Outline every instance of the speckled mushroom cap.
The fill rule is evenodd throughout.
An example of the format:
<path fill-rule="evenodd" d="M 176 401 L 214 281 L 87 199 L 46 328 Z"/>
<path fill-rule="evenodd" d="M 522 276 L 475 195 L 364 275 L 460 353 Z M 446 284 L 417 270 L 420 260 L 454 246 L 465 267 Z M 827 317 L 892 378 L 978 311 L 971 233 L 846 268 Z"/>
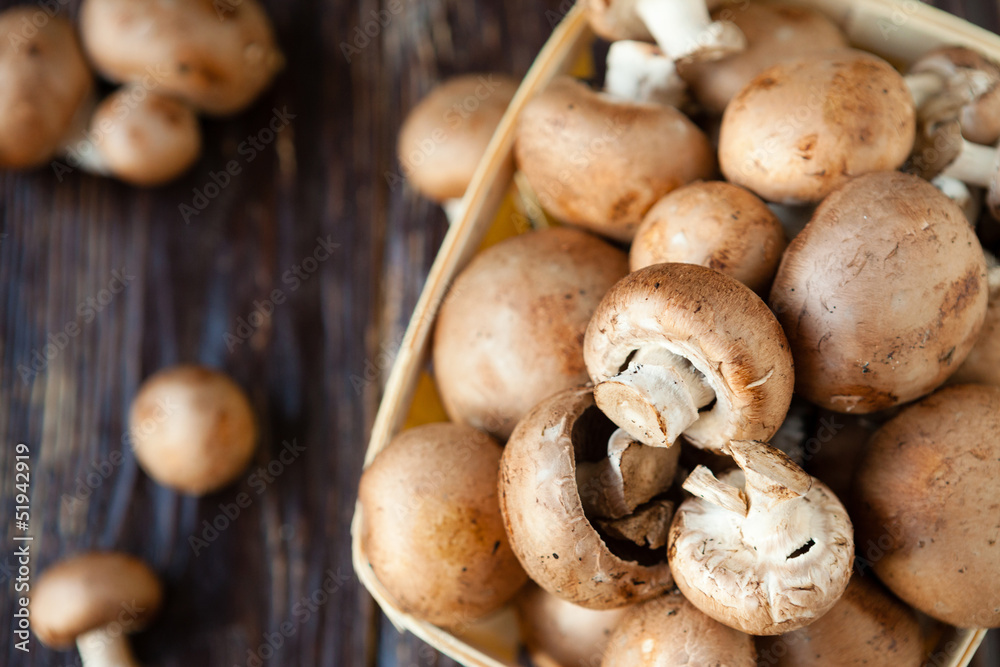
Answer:
<path fill-rule="evenodd" d="M 582 351 L 583 335 L 590 317 L 606 291 L 628 271 L 626 254 L 592 235 L 578 230 L 559 228 L 523 234 L 500 243 L 477 255 L 456 279 L 439 311 L 433 343 L 434 373 L 443 403 L 450 418 L 487 431 L 502 440 L 508 437 L 519 419 L 540 401 L 553 394 L 587 381 Z"/>
<path fill-rule="evenodd" d="M 72 24 L 61 16 L 48 16 L 34 4 L 8 9 L 0 14 L 0 87 L 4 92 L 0 99 L 0 115 L 3 119 L 0 129 L 0 168 L 23 168 L 37 166 L 52 158 L 58 150 L 86 109 L 93 89 L 93 80 Z M 47 20 L 39 28 L 31 21 L 39 14 Z M 32 29 L 30 38 L 25 26 Z"/>
<path fill-rule="evenodd" d="M 985 322 L 974 347 L 956 373 L 949 378 L 949 383 L 979 383 L 1000 386 L 1000 266 L 994 265 L 988 271 L 989 300 Z"/>
<path fill-rule="evenodd" d="M 521 420 L 505 447 L 500 470 L 500 503 L 512 549 L 531 578 L 549 592 L 578 605 L 593 609 L 617 608 L 659 595 L 674 585 L 665 558 L 647 565 L 615 554 L 585 515 L 576 479 L 576 460 L 587 447 L 587 439 L 609 435 L 612 429 L 597 427 L 604 419 L 594 404 L 591 389 L 582 387 L 565 391 L 542 402 Z"/>
<path fill-rule="evenodd" d="M 971 142 L 987 145 L 995 144 L 1000 137 L 1000 64 L 969 48 L 960 46 L 948 46 L 932 50 L 920 58 L 910 69 L 911 73 L 933 72 L 944 80 L 945 90 L 952 94 L 960 96 L 964 100 L 959 115 L 962 134 Z"/>
<path fill-rule="evenodd" d="M 471 74 L 452 78 L 436 87 L 409 112 L 400 131 L 398 146 L 399 161 L 411 184 L 425 196 L 438 202 L 462 197 L 500 121 L 517 89 L 518 83 L 514 78 L 496 74 Z"/>
<path fill-rule="evenodd" d="M 714 393 L 714 404 L 696 413 L 693 423 L 682 432 L 687 440 L 698 447 L 721 451 L 731 439 L 769 439 L 781 425 L 791 401 L 794 378 L 791 353 L 780 326 L 767 306 L 745 285 L 712 269 L 688 264 L 658 264 L 636 271 L 617 283 L 602 300 L 588 326 L 584 346 L 584 356 L 592 381 L 599 385 L 629 372 L 637 365 L 631 362 L 645 352 L 666 356 L 675 365 L 689 365 Z M 638 367 L 656 366 L 658 360 Z M 628 432 L 630 423 L 619 423 Z"/>
<path fill-rule="evenodd" d="M 654 38 L 636 11 L 637 0 L 587 0 L 586 6 L 587 12 L 587 17 L 592 28 L 597 35 L 610 42 L 622 40 L 634 40 L 652 42 Z"/>
<path fill-rule="evenodd" d="M 89 552 L 60 561 L 43 572 L 31 590 L 30 610 L 33 632 L 43 644 L 58 649 L 70 648 L 80 635 L 116 623 L 120 624 L 120 631 L 129 634 L 141 630 L 155 616 L 161 605 L 163 594 L 162 586 L 156 574 L 142 561 L 127 554 L 112 552 Z"/>
<path fill-rule="evenodd" d="M 735 96 L 724 113 L 720 135 L 719 160 L 727 180 L 746 187 L 767 200 L 788 205 L 817 202 L 854 177 L 871 172 L 896 169 L 908 158 L 914 141 L 915 117 L 914 101 L 901 75 L 885 61 L 864 51 L 840 50 L 789 60 L 763 71 Z"/>
<path fill-rule="evenodd" d="M 716 169 L 714 152 L 703 132 L 682 113 L 669 106 L 617 100 L 567 77 L 557 79 L 526 105 L 519 120 L 515 146 L 517 164 L 534 190 L 542 206 L 560 220 L 584 227 L 619 241 L 630 241 L 648 209 L 664 195 L 686 183 L 711 177 Z"/>
<path fill-rule="evenodd" d="M 675 190 L 656 203 L 646 215 L 632 243 L 629 258 L 632 272 L 653 264 L 673 262 L 696 264 L 714 269 L 738 280 L 761 295 L 769 288 L 787 243 L 786 235 L 780 221 L 760 199 L 741 187 L 722 182 L 697 182 Z"/>
<path fill-rule="evenodd" d="M 783 635 L 757 639 L 759 664 L 777 667 L 826 667 L 833 665 L 840 667 L 919 667 L 924 664 L 923 640 L 916 613 L 887 592 L 873 576 L 856 575 L 852 577 L 844 594 L 831 610 L 807 626 Z"/>
<path fill-rule="evenodd" d="M 988 294 L 983 250 L 959 207 L 923 179 L 895 171 L 861 176 L 828 197 L 818 208 L 809 224 L 791 243 L 782 260 L 769 300 L 784 328 L 795 357 L 797 392 L 812 402 L 837 412 L 874 412 L 917 399 L 938 387 L 962 363 L 974 344 L 985 318 Z"/>
<path fill-rule="evenodd" d="M 753 639 L 748 635 L 719 623 L 700 611 L 675 590 L 665 595 L 632 607 L 613 634 L 600 667 L 674 667 L 721 665 L 728 667 L 753 667 L 757 665 Z"/>
<path fill-rule="evenodd" d="M 241 0 L 237 2 L 220 2 L 216 0 L 85 0 L 80 9 L 81 35 L 87 54 L 95 67 L 105 78 L 118 83 L 137 83 L 184 100 L 200 111 L 214 115 L 233 114 L 245 108 L 266 88 L 285 62 L 275 40 L 270 20 L 258 0 Z"/>
<path fill-rule="evenodd" d="M 1000 627 L 1000 487 L 1000 388 L 981 385 L 949 386 L 905 409 L 873 435 L 854 482 L 857 505 L 858 544 L 875 545 L 875 549 L 859 549 L 859 564 L 873 569 L 878 576 L 899 598 L 926 614 L 951 625 L 967 628 Z"/>
<path fill-rule="evenodd" d="M 722 114 L 729 101 L 760 72 L 786 59 L 847 47 L 847 39 L 842 30 L 825 15 L 811 8 L 786 5 L 779 3 L 753 1 L 730 7 L 724 6 L 712 12 L 715 20 L 725 18 L 735 24 L 746 37 L 747 47 L 743 52 L 715 61 L 683 61 L 678 63 L 678 72 L 688 83 L 695 96 L 709 113 Z"/>

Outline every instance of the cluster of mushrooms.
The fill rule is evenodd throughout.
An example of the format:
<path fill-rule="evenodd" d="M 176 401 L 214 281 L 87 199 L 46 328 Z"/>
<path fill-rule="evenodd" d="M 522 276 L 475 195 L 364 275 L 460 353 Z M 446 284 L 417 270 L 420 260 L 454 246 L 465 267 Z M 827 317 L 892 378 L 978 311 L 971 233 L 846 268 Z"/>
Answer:
<path fill-rule="evenodd" d="M 965 628 L 1000 627 L 1000 349 L 1000 270 L 976 234 L 984 187 L 990 215 L 1000 214 L 996 141 L 1000 138 L 1000 65 L 964 47 L 936 48 L 903 74 L 874 54 L 851 49 L 839 27 L 817 11 L 756 0 L 708 8 L 698 0 L 591 0 L 587 7 L 594 32 L 610 41 L 603 92 L 564 76 L 530 99 L 517 121 L 515 183 L 526 210 L 540 209 L 534 229 L 485 248 L 458 274 L 438 312 L 432 350 L 432 373 L 450 421 L 405 429 L 376 456 L 360 479 L 361 539 L 375 576 L 401 611 L 458 632 L 510 603 L 518 610 L 523 642 L 538 667 L 679 665 L 920 666 L 938 622 Z M 411 185 L 456 211 L 473 170 L 516 87 L 510 80 L 482 95 L 483 76 L 464 76 L 440 86 L 412 110 L 400 133 L 399 158 Z"/>
<path fill-rule="evenodd" d="M 0 80 L 6 81 L 0 100 L 4 121 L 0 133 L 0 168 L 25 169 L 51 164 L 58 178 L 77 169 L 114 177 L 134 185 L 153 186 L 173 180 L 197 161 L 202 143 L 198 115 L 227 116 L 245 109 L 268 85 L 284 64 L 269 18 L 257 0 L 226 3 L 203 0 L 84 0 L 80 6 L 78 27 L 62 16 L 29 4 L 0 12 Z M 100 100 L 94 72 L 116 87 Z"/>

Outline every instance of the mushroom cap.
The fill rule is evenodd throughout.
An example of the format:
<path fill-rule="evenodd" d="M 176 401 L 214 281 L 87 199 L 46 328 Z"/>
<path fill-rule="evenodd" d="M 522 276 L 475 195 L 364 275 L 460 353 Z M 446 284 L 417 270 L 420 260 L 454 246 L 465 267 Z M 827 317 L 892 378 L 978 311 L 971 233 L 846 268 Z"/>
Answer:
<path fill-rule="evenodd" d="M 129 426 L 136 458 L 147 474 L 160 484 L 190 495 L 202 495 L 218 489 L 232 482 L 251 462 L 257 439 L 257 428 L 251 406 L 243 390 L 227 376 L 220 372 L 195 365 L 178 365 L 157 372 L 144 382 L 132 403 L 129 414 Z"/>
<path fill-rule="evenodd" d="M 0 115 L 3 119 L 0 129 L 0 168 L 25 168 L 39 165 L 54 157 L 90 98 L 93 88 L 93 80 L 72 24 L 62 16 L 49 16 L 33 4 L 4 10 L 0 15 L 0 85 L 4 92 L 0 102 Z M 47 20 L 40 28 L 31 21 L 39 14 Z M 35 32 L 29 38 L 25 26 L 29 27 Z"/>
<path fill-rule="evenodd" d="M 989 300 L 985 322 L 977 340 L 971 351 L 957 371 L 949 379 L 949 383 L 979 383 L 1000 386 L 1000 267 L 994 266 L 988 271 Z"/>
<path fill-rule="evenodd" d="M 462 197 L 498 125 L 518 87 L 517 79 L 492 73 L 487 75 L 472 74 L 455 77 L 438 85 L 410 111 L 401 127 L 398 144 L 399 159 L 410 182 L 422 195 L 439 202 Z"/>
<path fill-rule="evenodd" d="M 872 577 L 853 576 L 844 594 L 831 610 L 809 625 L 783 635 L 758 639 L 759 664 L 777 667 L 863 667 L 921 667 L 924 656 L 922 633 L 915 612 L 890 594 Z"/>
<path fill-rule="evenodd" d="M 846 49 L 788 60 L 763 71 L 735 96 L 724 112 L 720 136 L 719 157 L 723 173 L 729 181 L 746 187 L 765 199 L 786 205 L 819 201 L 852 178 L 866 173 L 899 168 L 910 154 L 915 133 L 915 112 L 913 99 L 901 75 L 885 61 L 869 53 Z"/>
<path fill-rule="evenodd" d="M 532 584 L 528 584 L 515 599 L 521 637 L 531 657 L 532 663 L 538 667 L 596 667 L 598 658 L 603 654 L 612 632 L 628 609 L 594 610 L 575 605 Z"/>
<path fill-rule="evenodd" d="M 588 20 L 595 34 L 610 42 L 625 40 L 632 40 L 652 42 L 653 37 L 636 10 L 637 0 L 587 0 L 586 8 Z"/>
<path fill-rule="evenodd" d="M 197 117 L 191 107 L 175 99 L 146 90 L 140 86 L 127 86 L 116 91 L 99 105 L 91 121 L 91 135 L 103 166 L 121 180 L 137 185 L 146 186 L 158 185 L 172 180 L 188 169 L 197 159 L 201 150 L 201 134 Z"/>
<path fill-rule="evenodd" d="M 456 280 L 440 309 L 433 344 L 434 371 L 442 401 L 450 418 L 487 431 L 502 440 L 508 437 L 519 419 L 540 401 L 553 394 L 587 381 L 582 351 L 583 337 L 588 321 L 604 293 L 627 272 L 627 255 L 589 233 L 563 227 L 522 234 L 504 241 L 477 255 Z"/>
<path fill-rule="evenodd" d="M 163 590 L 157 575 L 142 561 L 130 555 L 114 552 L 89 552 L 62 560 L 44 571 L 33 588 L 30 603 L 30 610 L 33 632 L 44 645 L 57 649 L 71 648 L 78 635 L 116 623 L 123 633 L 130 634 L 141 630 L 155 615 L 161 606 Z"/>
<path fill-rule="evenodd" d="M 693 665 L 716 665 L 728 667 L 755 667 L 757 663 L 753 640 L 749 635 L 721 624 L 700 611 L 675 590 L 667 594 L 632 607 L 612 635 L 602 667 L 679 667 Z"/>
<path fill-rule="evenodd" d="M 619 241 L 631 240 L 644 215 L 662 196 L 686 183 L 711 177 L 716 169 L 714 152 L 704 133 L 680 111 L 668 106 L 618 100 L 567 77 L 555 80 L 525 106 L 517 128 L 515 151 L 518 166 L 534 190 L 541 205 L 560 220 L 587 228 Z"/>
<path fill-rule="evenodd" d="M 920 58 L 910 69 L 911 73 L 933 72 L 944 78 L 946 90 L 965 98 L 959 116 L 963 136 L 971 142 L 987 145 L 995 144 L 1000 137 L 1000 64 L 969 48 L 961 46 L 948 46 L 932 50 Z"/>
<path fill-rule="evenodd" d="M 275 41 L 270 20 L 258 0 L 220 3 L 214 0 L 85 0 L 80 9 L 81 35 L 88 57 L 102 76 L 116 83 L 139 83 L 186 101 L 199 111 L 213 115 L 233 114 L 248 106 L 270 83 L 285 61 Z"/>
<path fill-rule="evenodd" d="M 790 342 L 796 365 L 796 391 L 812 402 L 837 412 L 874 412 L 917 399 L 941 385 L 971 351 L 984 320 L 988 295 L 983 250 L 960 209 L 947 197 L 920 177 L 887 171 L 859 177 L 828 197 L 817 209 L 808 226 L 788 245 L 769 298 Z"/>
<path fill-rule="evenodd" d="M 400 432 L 362 474 L 358 496 L 364 511 L 360 537 L 374 573 L 402 609 L 426 621 L 443 626 L 461 626 L 500 608 L 517 593 L 527 578 L 510 549 L 498 503 L 497 476 L 502 449 L 491 437 L 471 427 L 452 423 L 434 423 Z"/>
<path fill-rule="evenodd" d="M 504 450 L 500 471 L 500 503 L 512 549 L 531 578 L 544 589 L 570 602 L 592 609 L 612 609 L 654 597 L 669 589 L 673 584 L 665 554 L 656 552 L 662 560 L 648 564 L 617 555 L 585 515 L 576 479 L 576 458 L 587 455 L 588 448 L 603 449 L 613 427 L 594 404 L 592 390 L 586 386 L 562 392 L 540 403 L 519 422 Z"/>
<path fill-rule="evenodd" d="M 779 428 L 790 406 L 794 381 L 792 358 L 786 338 L 773 314 L 754 292 L 733 278 L 706 267 L 687 264 L 656 264 L 630 274 L 609 290 L 591 318 L 584 342 L 584 358 L 593 383 L 603 382 L 618 374 L 634 351 L 644 347 L 661 348 L 687 359 L 716 393 L 715 406 L 700 412 L 698 420 L 683 433 L 687 440 L 699 447 L 721 451 L 731 439 L 768 440 Z"/>
<path fill-rule="evenodd" d="M 902 600 L 930 616 L 957 627 L 1000 627 L 1000 513 L 1000 493 L 996 481 L 1000 476 L 1000 388 L 982 385 L 962 385 L 945 388 L 904 410 L 873 435 L 856 478 L 859 565 L 873 568 L 878 577 Z"/>
<path fill-rule="evenodd" d="M 634 238 L 629 257 L 631 271 L 655 264 L 672 262 L 696 264 L 714 269 L 738 280 L 758 293 L 764 293 L 769 287 L 788 241 L 779 220 L 761 200 L 745 189 L 725 182 L 698 182 L 676 189 L 658 201 L 646 215 Z"/>
<path fill-rule="evenodd" d="M 739 28 L 746 38 L 747 44 L 745 51 L 714 61 L 683 61 L 678 64 L 678 72 L 688 83 L 699 102 L 712 114 L 722 114 L 729 101 L 760 72 L 787 59 L 847 47 L 847 38 L 841 29 L 825 15 L 813 9 L 768 2 L 749 2 L 736 7 L 722 7 L 711 14 L 715 20 L 729 20 Z"/>

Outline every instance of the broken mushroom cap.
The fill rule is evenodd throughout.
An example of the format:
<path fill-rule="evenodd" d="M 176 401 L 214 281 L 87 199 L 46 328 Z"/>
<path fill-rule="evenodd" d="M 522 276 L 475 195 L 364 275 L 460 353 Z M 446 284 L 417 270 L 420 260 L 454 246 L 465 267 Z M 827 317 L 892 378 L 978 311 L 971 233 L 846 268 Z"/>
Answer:
<path fill-rule="evenodd" d="M 410 111 L 401 128 L 398 143 L 398 158 L 409 181 L 422 194 L 438 203 L 462 197 L 498 125 L 518 87 L 516 79 L 496 74 L 480 75 L 472 74 L 452 78 L 437 86 Z"/>
<path fill-rule="evenodd" d="M 748 635 L 719 623 L 700 611 L 675 590 L 667 594 L 632 607 L 613 633 L 601 667 L 684 667 L 690 665 L 724 665 L 728 667 L 755 667 L 757 663 L 753 639 Z"/>
<path fill-rule="evenodd" d="M 993 263 L 988 272 L 989 300 L 985 323 L 973 348 L 955 374 L 949 378 L 949 383 L 978 383 L 1000 386 L 1000 268 L 993 259 Z"/>
<path fill-rule="evenodd" d="M 882 582 L 905 602 L 933 618 L 961 628 L 1000 628 L 1000 542 L 997 538 L 1000 522 L 996 479 L 1000 478 L 1000 388 L 982 385 L 959 385 L 941 390 L 906 409 L 876 432 L 858 469 L 854 487 L 857 503 L 858 544 L 869 545 L 858 554 L 860 565 L 872 568 Z"/>
<path fill-rule="evenodd" d="M 985 317 L 988 294 L 983 250 L 960 209 L 936 188 L 918 177 L 892 171 L 859 177 L 828 197 L 817 209 L 810 223 L 790 244 L 783 257 L 770 296 L 771 305 L 787 334 L 796 363 L 796 392 L 812 402 L 836 412 L 870 413 L 917 399 L 941 385 L 972 349 Z"/>
<path fill-rule="evenodd" d="M 807 625 L 827 612 L 842 595 L 850 577 L 854 555 L 853 528 L 844 506 L 823 483 L 807 474 L 783 454 L 765 443 L 733 440 L 728 450 L 742 471 L 730 471 L 716 478 L 709 469 L 699 465 L 682 485 L 694 495 L 679 507 L 670 529 L 668 559 L 677 585 L 691 603 L 719 622 L 752 635 L 777 635 Z"/>
<path fill-rule="evenodd" d="M 76 643 L 85 665 L 97 667 L 137 667 L 127 642 L 127 635 L 142 630 L 156 614 L 161 605 L 163 594 L 162 586 L 157 576 L 145 563 L 127 554 L 112 552 L 89 552 L 65 559 L 45 570 L 33 587 L 30 602 L 32 629 L 42 643 L 54 649 L 66 650 Z"/>
<path fill-rule="evenodd" d="M 745 285 L 712 269 L 688 264 L 660 264 L 640 269 L 621 280 L 605 295 L 589 323 L 584 342 L 584 360 L 593 383 L 596 402 L 607 416 L 641 443 L 669 448 L 682 432 L 694 446 L 721 451 L 731 439 L 750 438 L 768 440 L 783 422 L 791 401 L 794 378 L 791 353 L 781 327 L 765 304 Z"/>
<path fill-rule="evenodd" d="M 456 279 L 439 311 L 433 343 L 434 374 L 448 417 L 486 431 L 503 440 L 508 437 L 519 419 L 544 398 L 587 381 L 582 351 L 583 335 L 591 315 L 605 292 L 628 271 L 626 254 L 594 236 L 578 230 L 559 228 L 527 233 L 505 240 L 477 255 Z"/>
<path fill-rule="evenodd" d="M 129 414 L 129 424 L 134 453 L 139 464 L 157 483 L 190 495 L 203 495 L 229 484 L 248 466 L 253 455 L 257 438 L 257 428 L 250 404 L 243 390 L 227 376 L 215 370 L 193 365 L 179 365 L 156 372 L 143 383 L 132 403 Z"/>
<path fill-rule="evenodd" d="M 640 549 L 602 536 L 586 515 L 577 480 L 577 461 L 602 456 L 613 429 L 594 404 L 591 389 L 582 387 L 565 391 L 542 402 L 521 420 L 504 449 L 500 470 L 500 504 L 513 550 L 530 577 L 546 590 L 570 602 L 592 609 L 612 609 L 657 596 L 672 586 L 670 572 L 661 550 Z"/>
<path fill-rule="evenodd" d="M 241 111 L 256 99 L 283 66 L 284 59 L 275 41 L 270 20 L 258 0 L 220 3 L 207 0 L 144 0 L 85 0 L 80 8 L 81 35 L 87 55 L 101 75 L 116 83 L 133 83 L 182 99 L 199 111 L 212 115 L 228 115 Z"/>
<path fill-rule="evenodd" d="M 921 631 L 916 613 L 884 590 L 874 577 L 859 576 L 852 577 L 844 594 L 830 611 L 809 625 L 779 636 L 758 639 L 759 664 L 777 667 L 826 667 L 830 665 L 866 667 L 919 667 L 923 665 L 924 651 Z"/>
<path fill-rule="evenodd" d="M 25 168 L 39 165 L 53 158 L 76 124 L 82 123 L 81 115 L 86 111 L 93 89 L 93 79 L 79 44 L 73 25 L 63 16 L 44 16 L 47 20 L 40 28 L 31 22 L 41 10 L 33 5 L 8 9 L 0 14 L 0 83 L 4 91 L 0 105 L 0 113 L 4 120 L 0 128 L 0 166 L 7 168 Z"/>
<path fill-rule="evenodd" d="M 987 145 L 995 144 L 1000 137 L 1000 66 L 996 62 L 969 48 L 960 46 L 950 46 L 932 50 L 920 58 L 909 70 L 910 74 L 932 73 L 941 79 L 941 89 L 962 98 L 959 117 L 962 134 L 971 142 Z"/>
<path fill-rule="evenodd" d="M 542 207 L 560 220 L 589 229 L 619 241 L 630 241 L 642 218 L 653 204 L 665 194 L 691 181 L 708 178 L 716 172 L 714 152 L 703 132 L 680 112 L 670 106 L 625 102 L 595 91 L 572 79 L 564 77 L 557 79 L 525 106 L 518 123 L 515 151 L 518 166 L 534 190 Z"/>
<path fill-rule="evenodd" d="M 844 49 L 826 54 L 817 54 L 786 61 L 764 70 L 735 96 L 724 112 L 720 136 L 719 159 L 725 178 L 754 192 L 766 200 L 787 204 L 817 202 L 851 179 L 866 173 L 899 168 L 910 154 L 914 140 L 915 122 L 914 102 L 901 75 L 887 62 L 869 53 Z"/>
<path fill-rule="evenodd" d="M 527 578 L 510 549 L 498 505 L 497 477 L 502 448 L 490 437 L 468 426 L 451 423 L 433 423 L 403 431 L 386 446 L 362 474 L 358 498 L 364 513 L 361 528 L 362 545 L 376 577 L 403 610 L 427 622 L 447 627 L 462 626 L 499 609 L 517 593 Z"/>
<path fill-rule="evenodd" d="M 821 12 L 808 8 L 765 2 L 748 2 L 736 7 L 724 6 L 712 13 L 714 18 L 728 17 L 745 35 L 747 42 L 746 50 L 716 61 L 688 62 L 678 63 L 679 74 L 690 86 L 696 98 L 709 113 L 721 115 L 731 99 L 760 72 L 787 59 L 847 47 L 847 38 L 841 29 Z"/>
<path fill-rule="evenodd" d="M 629 258 L 632 272 L 653 264 L 673 262 L 696 264 L 717 270 L 738 280 L 761 295 L 769 288 L 787 243 L 783 228 L 779 220 L 761 200 L 745 189 L 723 182 L 698 182 L 680 188 L 665 196 L 650 209 L 638 230 L 631 246 Z"/>

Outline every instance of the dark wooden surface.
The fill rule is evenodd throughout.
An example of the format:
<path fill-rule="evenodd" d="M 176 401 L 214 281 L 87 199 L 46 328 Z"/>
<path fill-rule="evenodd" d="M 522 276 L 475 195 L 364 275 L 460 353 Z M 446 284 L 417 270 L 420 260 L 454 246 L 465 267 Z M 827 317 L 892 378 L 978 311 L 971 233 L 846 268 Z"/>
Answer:
<path fill-rule="evenodd" d="M 57 558 L 86 549 L 121 549 L 141 556 L 163 574 L 168 603 L 154 627 L 133 641 L 142 662 L 151 665 L 254 665 L 253 652 L 267 665 L 453 665 L 420 642 L 394 632 L 351 573 L 349 528 L 363 454 L 388 363 L 446 227 L 442 213 L 404 186 L 390 187 L 385 174 L 398 172 L 393 143 L 403 114 L 436 81 L 455 72 L 498 70 L 522 76 L 547 36 L 560 0 L 411 0 L 340 2 L 268 0 L 289 65 L 272 90 L 248 112 L 224 121 L 205 122 L 205 156 L 191 173 L 169 187 L 143 192 L 103 179 L 73 173 L 58 183 L 51 170 L 0 174 L 0 534 L 0 665 L 78 665 L 76 654 L 50 652 L 32 639 L 30 655 L 13 648 L 13 448 L 21 441 L 31 448 L 32 579 Z M 223 368 L 249 390 L 264 432 L 254 465 L 268 465 L 289 439 L 306 449 L 259 493 L 247 481 L 196 501 L 155 486 L 137 467 L 122 438 L 127 407 L 141 380 L 163 365 L 190 360 Z M 187 225 L 179 210 L 233 158 L 243 170 Z M 287 109 L 295 120 L 250 163 L 237 152 L 240 142 L 268 125 L 276 109 Z M 189 541 L 243 490 L 254 502 L 195 555 Z M 234 344 L 227 336 L 276 288 L 287 298 L 247 340 Z M 298 287 L 284 275 L 312 255 L 319 237 L 339 245 Z M 31 367 L 33 355 L 73 323 L 80 328 L 42 369 L 24 378 L 17 367 Z M 999 28 L 996 4 L 952 1 L 946 7 L 983 25 Z M 127 275 L 127 286 L 102 306 L 115 269 Z M 312 608 L 301 601 L 322 589 L 328 576 L 337 590 Z M 285 623 L 286 637 L 276 651 L 259 648 Z M 348 63 L 340 42 L 359 48 Z M 354 28 L 374 33 L 365 45 Z"/>

